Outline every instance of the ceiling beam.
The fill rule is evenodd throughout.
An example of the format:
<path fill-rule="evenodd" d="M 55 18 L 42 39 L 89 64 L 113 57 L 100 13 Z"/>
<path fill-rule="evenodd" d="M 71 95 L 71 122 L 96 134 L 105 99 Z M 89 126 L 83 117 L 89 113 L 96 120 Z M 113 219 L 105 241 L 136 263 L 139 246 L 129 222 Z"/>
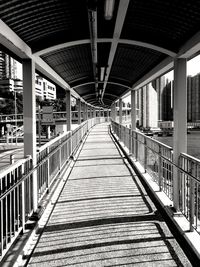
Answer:
<path fill-rule="evenodd" d="M 117 48 L 122 29 L 125 20 L 127 9 L 128 11 L 129 0 L 120 0 L 118 10 L 117 15 L 114 32 L 112 40 L 110 52 L 108 60 L 108 65 L 106 73 L 106 78 L 104 83 L 103 90 L 101 97 L 102 101 L 105 91 L 105 90 L 112 66 Z"/>
<path fill-rule="evenodd" d="M 132 87 L 125 85 L 121 83 L 107 81 L 107 85 L 108 84 L 114 85 L 126 88 L 129 90 L 132 90 Z M 88 82 L 80 84 L 77 85 L 72 87 L 73 89 L 77 89 L 79 87 L 88 85 L 92 84 L 96 84 L 95 83 L 93 80 L 92 82 Z M 100 84 L 104 84 L 104 82 L 99 82 L 101 81 L 97 82 Z"/>
<path fill-rule="evenodd" d="M 1 20 L 0 21 L 0 43 L 7 49 L 13 53 L 13 54 L 22 59 L 31 58 L 32 54 L 31 48 L 10 28 Z"/>
<path fill-rule="evenodd" d="M 86 98 L 91 96 L 95 96 L 95 93 L 92 93 L 83 95 L 82 96 L 84 99 L 86 96 Z M 113 94 L 107 93 L 105 93 L 106 96 L 110 96 L 114 98 L 118 98 L 118 96 Z"/>
<path fill-rule="evenodd" d="M 175 57 L 177 54 L 173 51 L 167 49 L 150 43 L 138 41 L 136 40 L 123 39 L 119 39 L 118 43 L 122 44 L 126 44 L 130 45 L 143 47 L 151 49 L 162 53 L 172 57 Z M 90 39 L 82 39 L 84 40 L 80 40 L 71 42 L 67 42 L 49 47 L 45 49 L 35 52 L 34 55 L 39 56 L 45 55 L 45 54 L 53 52 L 57 50 L 63 49 L 71 47 L 85 44 L 89 44 L 91 43 Z M 97 43 L 112 43 L 113 38 L 97 38 Z"/>
<path fill-rule="evenodd" d="M 199 53 L 200 49 L 200 31 L 197 33 L 182 46 L 178 53 L 177 57 L 180 58 L 190 58 L 194 56 L 195 54 Z"/>
<path fill-rule="evenodd" d="M 72 95 L 76 97 L 80 97 L 69 85 L 69 84 L 64 81 L 54 70 L 39 57 L 32 54 L 31 48 L 9 27 L 1 20 L 0 21 L 0 44 L 1 44 L 12 53 L 22 60 L 28 58 L 33 60 L 36 64 L 36 70 L 40 71 L 43 74 L 47 77 L 53 82 L 54 82 L 63 88 L 71 91 Z"/>

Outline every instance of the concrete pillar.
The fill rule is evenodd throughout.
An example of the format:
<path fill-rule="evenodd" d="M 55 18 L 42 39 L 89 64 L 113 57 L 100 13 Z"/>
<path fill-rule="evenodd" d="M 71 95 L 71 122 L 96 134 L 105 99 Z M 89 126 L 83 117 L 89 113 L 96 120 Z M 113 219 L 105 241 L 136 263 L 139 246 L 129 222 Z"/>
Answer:
<path fill-rule="evenodd" d="M 179 156 L 181 152 L 186 153 L 187 151 L 187 67 L 187 60 L 183 58 L 179 59 L 175 59 L 174 64 L 174 122 L 173 145 L 173 151 L 174 151 L 173 155 L 174 163 L 178 165 Z M 179 191 L 180 193 L 178 173 L 176 168 L 174 168 L 173 186 L 174 206 L 175 210 L 179 210 Z"/>
<path fill-rule="evenodd" d="M 112 104 L 111 109 L 111 117 L 113 121 L 114 119 L 114 104 Z"/>
<path fill-rule="evenodd" d="M 147 108 L 146 110 L 147 106 L 146 91 L 146 87 L 145 85 L 142 89 L 143 93 L 143 111 L 142 109 L 143 117 L 143 127 L 147 127 Z"/>
<path fill-rule="evenodd" d="M 86 115 L 87 111 L 86 103 L 85 102 L 83 107 L 84 115 L 83 113 L 84 119 L 85 122 L 87 119 L 87 113 Z"/>
<path fill-rule="evenodd" d="M 119 100 L 119 124 L 122 124 L 122 112 L 123 102 L 121 98 Z"/>
<path fill-rule="evenodd" d="M 88 119 L 88 106 L 85 102 L 85 115 L 87 121 Z"/>
<path fill-rule="evenodd" d="M 68 89 L 68 91 L 66 91 L 66 110 L 67 126 L 67 131 L 71 131 L 71 123 L 72 119 L 71 112 L 71 93 Z"/>
<path fill-rule="evenodd" d="M 113 106 L 113 120 L 116 121 L 116 103 L 114 103 Z"/>
<path fill-rule="evenodd" d="M 131 92 L 131 128 L 132 130 L 136 130 L 136 92 L 137 91 L 133 90 Z"/>
<path fill-rule="evenodd" d="M 78 123 L 80 126 L 81 122 L 81 100 L 79 99 L 77 99 L 77 103 L 78 113 Z"/>
<path fill-rule="evenodd" d="M 36 114 L 35 91 L 35 63 L 33 60 L 29 59 L 24 59 L 23 62 L 23 99 L 24 131 L 24 156 L 31 155 L 32 159 L 33 166 L 34 168 L 37 162 L 36 153 Z M 38 203 L 37 180 L 37 174 L 35 171 L 33 174 L 33 208 L 34 212 L 36 212 Z"/>

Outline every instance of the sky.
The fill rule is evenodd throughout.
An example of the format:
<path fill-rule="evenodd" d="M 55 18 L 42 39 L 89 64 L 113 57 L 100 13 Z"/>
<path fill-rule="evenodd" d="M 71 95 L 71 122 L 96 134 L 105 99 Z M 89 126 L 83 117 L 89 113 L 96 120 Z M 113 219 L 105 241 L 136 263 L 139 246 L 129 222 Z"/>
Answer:
<path fill-rule="evenodd" d="M 187 62 L 187 75 L 189 75 L 193 76 L 200 72 L 200 55 L 197 56 Z M 166 75 L 165 73 L 165 77 L 169 79 L 169 80 L 173 80 L 173 71 L 168 72 Z"/>

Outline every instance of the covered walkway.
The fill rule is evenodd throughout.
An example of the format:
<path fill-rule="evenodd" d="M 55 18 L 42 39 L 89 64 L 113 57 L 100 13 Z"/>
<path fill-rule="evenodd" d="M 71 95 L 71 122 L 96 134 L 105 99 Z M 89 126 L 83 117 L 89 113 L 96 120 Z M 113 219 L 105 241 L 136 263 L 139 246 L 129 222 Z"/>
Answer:
<path fill-rule="evenodd" d="M 192 266 L 168 228 L 162 217 L 150 199 L 137 176 L 128 164 L 109 134 L 109 126 L 106 122 L 94 127 L 90 132 L 78 156 L 74 166 L 56 204 L 49 220 L 33 253 L 28 266 L 50 266 L 119 266 Z"/>

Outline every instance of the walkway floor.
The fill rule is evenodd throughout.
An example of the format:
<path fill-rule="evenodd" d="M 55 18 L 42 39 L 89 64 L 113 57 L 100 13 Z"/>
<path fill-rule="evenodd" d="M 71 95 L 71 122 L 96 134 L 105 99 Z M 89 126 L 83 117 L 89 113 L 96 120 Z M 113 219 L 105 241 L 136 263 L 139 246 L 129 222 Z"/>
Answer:
<path fill-rule="evenodd" d="M 47 225 L 29 262 L 29 267 L 38 266 L 54 266 L 58 267 L 71 266 L 77 267 L 82 266 L 90 267 L 107 266 L 187 266 L 192 266 L 189 262 L 168 228 L 162 217 L 158 212 L 142 186 L 137 176 L 129 167 L 126 161 L 120 153 L 110 137 L 107 124 L 102 124 L 93 128 L 88 137 L 83 147 L 66 184 L 59 198 Z"/>

